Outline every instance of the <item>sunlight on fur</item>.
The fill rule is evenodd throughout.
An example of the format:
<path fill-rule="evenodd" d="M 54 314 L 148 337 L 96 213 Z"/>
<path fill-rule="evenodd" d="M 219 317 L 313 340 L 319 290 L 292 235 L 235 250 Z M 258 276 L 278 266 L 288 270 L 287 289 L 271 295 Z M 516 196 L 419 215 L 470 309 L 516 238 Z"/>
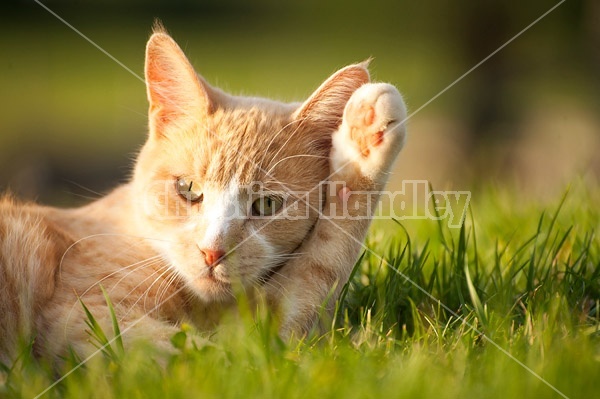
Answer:
<path fill-rule="evenodd" d="M 202 330 L 214 328 L 224 311 L 235 304 L 236 295 L 242 292 L 251 301 L 264 296 L 269 307 L 279 316 L 281 337 L 302 336 L 315 326 L 322 304 L 331 309 L 358 256 L 371 220 L 365 192 L 382 191 L 393 163 L 404 143 L 406 110 L 399 92 L 390 84 L 370 83 L 366 63 L 350 65 L 334 73 L 303 103 L 286 104 L 266 99 L 233 96 L 213 87 L 197 74 L 179 47 L 161 26 L 157 26 L 146 47 L 145 74 L 149 104 L 149 135 L 138 156 L 132 179 L 106 196 L 79 209 L 59 209 L 22 203 L 6 195 L 0 203 L 0 361 L 11 364 L 18 342 L 34 340 L 34 355 L 57 359 L 71 348 L 82 357 L 94 352 L 87 332 L 82 301 L 105 331 L 111 331 L 111 317 L 101 286 L 110 298 L 126 344 L 144 337 L 169 351 L 171 337 L 185 321 Z M 324 182 L 342 183 L 331 192 L 323 190 Z M 365 218 L 346 219 L 343 210 Z M 245 190 L 257 183 L 259 190 Z"/>

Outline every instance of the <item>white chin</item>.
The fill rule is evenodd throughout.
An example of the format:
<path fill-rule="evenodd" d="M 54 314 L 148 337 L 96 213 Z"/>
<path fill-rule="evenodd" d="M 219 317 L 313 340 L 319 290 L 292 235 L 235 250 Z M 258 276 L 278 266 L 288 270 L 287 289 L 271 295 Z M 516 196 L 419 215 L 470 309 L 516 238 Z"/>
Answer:
<path fill-rule="evenodd" d="M 197 279 L 191 284 L 195 294 L 204 302 L 223 302 L 230 301 L 234 299 L 232 292 L 231 285 L 227 283 L 218 280 L 213 277 L 205 277 Z"/>

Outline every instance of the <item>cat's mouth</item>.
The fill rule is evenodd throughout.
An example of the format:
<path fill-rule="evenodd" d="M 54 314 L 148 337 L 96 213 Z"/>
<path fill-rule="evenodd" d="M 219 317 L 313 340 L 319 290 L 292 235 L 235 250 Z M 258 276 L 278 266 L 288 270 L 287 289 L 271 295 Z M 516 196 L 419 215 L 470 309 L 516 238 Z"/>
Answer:
<path fill-rule="evenodd" d="M 202 278 L 214 284 L 216 284 L 224 286 L 229 286 L 230 282 L 226 279 L 220 276 L 216 273 L 215 273 L 213 269 L 209 269 L 209 272 Z"/>

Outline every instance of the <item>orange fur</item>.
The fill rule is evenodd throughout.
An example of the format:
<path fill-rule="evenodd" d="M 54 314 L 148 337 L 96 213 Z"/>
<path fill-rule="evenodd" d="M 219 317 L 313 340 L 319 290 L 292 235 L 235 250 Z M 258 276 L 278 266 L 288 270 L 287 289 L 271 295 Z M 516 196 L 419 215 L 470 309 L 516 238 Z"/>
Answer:
<path fill-rule="evenodd" d="M 107 332 L 111 331 L 109 311 L 100 287 L 106 289 L 127 339 L 150 338 L 169 348 L 169 338 L 185 320 L 201 328 L 212 328 L 224 310 L 233 304 L 235 286 L 262 288 L 274 309 L 282 313 L 282 335 L 303 334 L 314 325 L 318 309 L 335 286 L 339 291 L 357 257 L 369 223 L 365 195 L 350 194 L 353 215 L 367 216 L 362 220 L 331 220 L 319 214 L 342 216 L 338 195 L 322 196 L 322 181 L 343 181 L 352 190 L 381 190 L 404 138 L 404 128 L 397 123 L 405 113 L 400 95 L 389 85 L 371 85 L 365 63 L 348 66 L 333 74 L 304 104 L 285 104 L 263 99 L 232 96 L 210 86 L 196 74 L 178 45 L 157 25 L 146 49 L 146 76 L 149 105 L 149 138 L 139 154 L 131 181 L 99 200 L 79 209 L 58 209 L 18 203 L 7 197 L 0 201 L 0 361 L 11 362 L 20 339 L 33 340 L 36 354 L 55 358 L 65 353 L 68 346 L 84 356 L 92 351 L 80 301 L 84 302 Z M 284 200 L 286 216 L 251 217 L 253 202 L 262 195 Z M 202 194 L 202 201 L 189 202 L 177 186 L 181 180 Z M 203 249 L 227 254 L 217 262 L 205 261 Z M 261 193 L 241 189 L 258 181 Z"/>

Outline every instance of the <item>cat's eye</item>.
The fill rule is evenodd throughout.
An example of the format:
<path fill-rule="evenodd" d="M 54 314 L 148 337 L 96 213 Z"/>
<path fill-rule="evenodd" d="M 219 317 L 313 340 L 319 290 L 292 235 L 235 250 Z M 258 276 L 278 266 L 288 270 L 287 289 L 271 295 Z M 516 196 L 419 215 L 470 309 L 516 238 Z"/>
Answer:
<path fill-rule="evenodd" d="M 283 202 L 281 198 L 273 196 L 264 196 L 255 200 L 252 204 L 252 213 L 256 216 L 270 216 L 276 213 L 282 208 Z"/>
<path fill-rule="evenodd" d="M 192 181 L 181 177 L 176 180 L 176 190 L 179 195 L 183 198 L 189 201 L 194 202 L 199 202 L 203 200 L 203 194 L 200 189 L 199 184 L 198 186 Z"/>

